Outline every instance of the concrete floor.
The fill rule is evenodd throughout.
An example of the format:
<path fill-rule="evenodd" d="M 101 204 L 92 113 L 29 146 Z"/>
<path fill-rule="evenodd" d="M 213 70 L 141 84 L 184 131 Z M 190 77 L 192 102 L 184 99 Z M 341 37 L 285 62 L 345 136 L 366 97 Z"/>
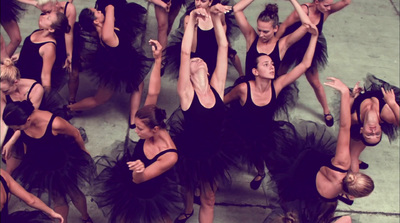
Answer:
<path fill-rule="evenodd" d="M 326 69 L 320 72 L 321 83 L 329 76 L 338 77 L 349 86 L 353 86 L 355 82 L 361 80 L 368 72 L 399 86 L 399 0 L 383 0 L 379 1 L 365 0 L 354 2 L 344 10 L 331 16 L 324 25 L 324 34 L 328 42 L 329 54 L 329 64 Z M 370 168 L 364 171 L 375 180 L 375 190 L 369 197 L 358 199 L 351 207 L 340 203 L 338 210 L 339 215 L 351 215 L 353 222 L 377 222 L 396 223 L 400 222 L 399 169 L 399 139 L 391 143 L 385 137 L 377 147 L 366 149 L 360 158 L 370 164 Z M 233 185 L 229 188 L 221 188 L 217 194 L 217 204 L 215 210 L 215 223 L 246 222 L 262 222 L 269 212 L 274 203 L 274 193 L 265 185 L 255 192 L 248 187 L 254 173 L 239 172 L 234 174 Z M 85 127 L 89 141 L 86 145 L 92 156 L 108 153 L 111 145 L 116 141 L 123 141 L 127 131 L 128 105 L 129 96 L 121 92 L 113 96 L 112 100 L 97 108 L 83 113 L 70 121 L 77 127 Z M 322 110 L 314 94 L 305 78 L 301 77 L 299 81 L 300 96 L 296 108 L 291 111 L 291 119 L 304 119 L 323 123 Z M 179 103 L 176 91 L 176 82 L 163 77 L 162 82 L 162 92 L 160 96 L 158 105 L 166 109 L 169 116 Z M 38 10 L 30 8 L 19 23 L 23 39 L 37 28 Z M 157 26 L 153 6 L 148 7 L 144 0 L 139 0 L 138 3 L 149 8 L 147 38 L 157 38 Z M 93 94 L 96 88 L 92 84 L 84 71 L 81 75 L 81 83 L 77 100 Z M 256 18 L 266 2 L 262 1 L 256 1 L 245 10 L 248 19 L 254 27 Z M 277 3 L 280 8 L 279 14 L 282 22 L 293 9 L 288 1 L 271 0 L 267 2 Z M 107 221 L 95 204 L 88 199 L 89 212 L 96 223 L 102 223 Z M 245 42 L 241 36 L 233 44 L 244 65 L 245 57 Z M 94 1 L 73 0 L 78 12 L 85 7 L 93 7 Z M 72 223 L 79 222 L 79 214 L 71 204 L 71 208 L 68 220 Z M 336 107 L 331 103 L 336 94 L 333 89 L 326 87 L 326 94 L 332 110 Z M 10 211 L 27 208 L 14 197 L 10 206 Z M 227 87 L 237 76 L 236 71 L 230 66 Z M 197 222 L 198 206 L 195 204 L 195 214 L 187 223 Z M 60 91 L 63 96 L 67 97 L 67 91 L 66 87 Z M 8 38 L 2 28 L 2 34 L 8 42 Z M 338 130 L 336 125 L 330 129 L 334 132 Z M 175 21 L 174 28 L 178 25 Z"/>

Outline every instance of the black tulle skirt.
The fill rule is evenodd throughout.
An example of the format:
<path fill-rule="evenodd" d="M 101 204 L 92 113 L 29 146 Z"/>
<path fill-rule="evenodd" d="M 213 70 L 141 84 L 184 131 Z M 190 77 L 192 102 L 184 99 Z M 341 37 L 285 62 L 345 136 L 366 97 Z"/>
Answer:
<path fill-rule="evenodd" d="M 1 0 L 1 23 L 9 22 L 13 20 L 15 21 L 19 21 L 19 17 L 22 12 L 26 10 L 22 7 L 22 5 L 23 4 L 16 0 Z"/>
<path fill-rule="evenodd" d="M 192 140 L 192 136 L 184 128 L 184 117 L 181 109 L 179 107 L 170 117 L 167 123 L 170 127 L 169 132 L 176 145 L 178 150 L 179 158 L 175 168 L 179 179 L 180 185 L 193 192 L 197 188 L 202 188 L 205 184 L 214 185 L 229 185 L 231 182 L 230 170 L 238 167 L 238 156 L 237 152 L 241 146 L 244 146 L 237 134 L 230 128 L 225 126 L 229 123 L 225 123 L 217 140 L 211 142 L 205 138 L 203 142 L 196 143 Z"/>
<path fill-rule="evenodd" d="M 87 186 L 94 177 L 95 171 L 94 163 L 91 157 L 86 153 L 80 149 L 73 139 L 67 136 L 59 136 L 60 140 L 59 147 L 45 148 L 27 148 L 27 152 L 23 158 L 21 164 L 17 167 L 13 173 L 13 177 L 21 182 L 21 185 L 28 191 L 40 197 L 47 192 L 48 196 L 48 204 L 51 204 L 54 199 L 62 199 L 67 202 L 68 195 L 78 193 L 78 188 Z"/>
<path fill-rule="evenodd" d="M 116 147 L 111 151 L 113 155 L 97 157 L 96 162 L 97 168 L 101 171 L 92 184 L 91 194 L 94 200 L 108 218 L 110 223 L 118 223 L 122 222 L 127 223 L 162 222 L 162 216 L 169 216 L 179 210 L 178 204 L 181 200 L 181 196 L 178 192 L 178 187 L 174 176 L 170 170 L 161 176 L 157 177 L 157 181 L 149 181 L 137 184 L 132 181 L 132 171 L 130 171 L 126 163 L 131 160 L 130 155 L 137 144 L 131 141 L 128 143 L 118 143 Z"/>

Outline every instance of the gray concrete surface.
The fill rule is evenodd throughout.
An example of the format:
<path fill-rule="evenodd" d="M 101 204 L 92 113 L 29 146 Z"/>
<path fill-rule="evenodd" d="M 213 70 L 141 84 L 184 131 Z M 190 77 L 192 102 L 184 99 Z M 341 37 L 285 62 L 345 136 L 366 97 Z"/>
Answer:
<path fill-rule="evenodd" d="M 328 42 L 329 56 L 329 64 L 326 69 L 320 72 L 321 83 L 329 76 L 341 78 L 347 85 L 352 86 L 356 81 L 361 80 L 367 73 L 371 73 L 391 83 L 399 85 L 399 0 L 362 1 L 354 1 L 345 9 L 331 16 L 324 25 L 324 34 Z M 385 137 L 377 147 L 366 149 L 360 158 L 370 164 L 370 168 L 364 171 L 374 179 L 376 187 L 374 192 L 368 197 L 359 199 L 351 206 L 347 206 L 341 203 L 338 208 L 338 215 L 351 215 L 353 222 L 371 223 L 378 222 L 393 223 L 400 222 L 399 183 L 399 139 L 390 144 Z M 217 204 L 215 210 L 215 223 L 233 223 L 262 222 L 274 204 L 275 195 L 265 184 L 258 190 L 254 192 L 248 187 L 254 173 L 238 172 L 234 174 L 233 185 L 229 188 L 221 188 L 217 194 Z M 83 113 L 70 121 L 76 126 L 85 128 L 89 141 L 86 145 L 92 156 L 107 153 L 114 142 L 118 140 L 123 140 L 127 132 L 128 104 L 129 95 L 118 93 L 106 104 L 92 110 Z M 322 110 L 313 92 L 305 78 L 301 77 L 299 81 L 300 96 L 297 106 L 290 113 L 292 120 L 299 119 L 312 120 L 323 123 Z M 278 0 L 261 1 L 257 0 L 244 11 L 253 26 L 259 13 L 266 3 L 278 3 L 280 19 L 282 22 L 293 9 L 288 1 Z M 178 98 L 176 92 L 176 82 L 163 77 L 162 82 L 162 92 L 158 104 L 167 110 L 169 116 L 178 105 Z M 30 8 L 19 23 L 23 39 L 37 28 L 38 10 Z M 81 72 L 81 82 L 77 100 L 94 94 L 96 87 L 91 84 L 86 72 Z M 157 32 L 153 6 L 150 5 L 148 15 L 148 27 L 147 34 L 148 38 L 156 38 Z M 102 223 L 107 221 L 95 204 L 88 198 L 89 211 L 95 223 Z M 245 55 L 245 42 L 241 36 L 233 44 L 244 65 Z M 94 1 L 73 0 L 78 12 L 85 7 L 90 7 L 94 6 Z M 68 220 L 73 223 L 80 222 L 79 214 L 71 203 L 71 208 Z M 11 211 L 27 208 L 14 197 L 10 206 Z M 332 103 L 335 93 L 333 89 L 326 88 L 327 96 L 331 109 L 335 108 Z M 231 66 L 229 71 L 228 86 L 238 76 Z M 187 223 L 197 222 L 198 206 L 195 204 L 195 214 Z M 146 7 L 148 3 L 143 0 L 136 1 Z M 67 96 L 66 86 L 61 92 L 63 96 Z M 335 133 L 338 129 L 336 123 L 331 129 Z M 2 34 L 8 42 L 8 38 L 2 28 Z M 176 21 L 174 27 L 178 26 Z"/>

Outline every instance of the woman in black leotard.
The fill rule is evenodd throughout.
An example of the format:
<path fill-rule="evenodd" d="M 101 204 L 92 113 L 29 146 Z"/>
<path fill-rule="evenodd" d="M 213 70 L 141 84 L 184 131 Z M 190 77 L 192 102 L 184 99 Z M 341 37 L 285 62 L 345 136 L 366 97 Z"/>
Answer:
<path fill-rule="evenodd" d="M 322 32 L 323 24 L 330 15 L 344 8 L 350 4 L 351 0 L 341 0 L 334 3 L 334 0 L 315 0 L 311 3 L 303 4 L 302 9 L 308 16 L 312 23 L 316 25 L 318 28 L 320 36 L 319 36 L 313 61 L 312 66 L 306 72 L 306 77 L 308 81 L 313 88 L 317 98 L 323 109 L 324 118 L 326 125 L 330 127 L 334 124 L 334 119 L 330 112 L 328 105 L 324 88 L 322 84 L 320 83 L 318 70 L 324 67 L 327 62 L 327 54 L 326 41 Z M 297 63 L 301 60 L 302 56 L 306 49 L 308 43 L 309 35 L 306 35 L 291 47 L 287 52 L 287 56 L 282 63 L 283 72 L 292 65 Z M 289 33 L 289 34 L 296 30 L 301 24 L 300 22 L 301 16 L 299 17 L 298 11 L 293 11 L 279 27 L 279 29 L 276 35 L 279 37 L 284 36 Z"/>
<path fill-rule="evenodd" d="M 347 86 L 345 85 L 337 78 L 329 77 L 325 85 L 329 86 L 339 91 L 341 96 L 340 109 L 340 127 L 337 142 L 332 141 L 333 135 L 327 131 L 326 127 L 310 122 L 303 121 L 296 125 L 296 131 L 293 135 L 295 140 L 282 142 L 284 144 L 288 143 L 292 146 L 287 147 L 290 151 L 277 147 L 272 152 L 268 154 L 267 167 L 270 159 L 274 163 L 285 163 L 278 168 L 275 168 L 271 178 L 276 182 L 281 205 L 286 214 L 293 211 L 298 222 L 331 222 L 337 205 L 337 200 L 345 200 L 367 196 L 374 190 L 374 184 L 371 178 L 364 174 L 348 171 L 351 163 L 350 150 L 350 128 L 351 124 L 350 105 L 350 97 Z"/>
<path fill-rule="evenodd" d="M 94 199 L 99 207 L 103 208 L 109 217 L 109 222 L 116 223 L 122 222 L 126 223 L 149 222 L 171 222 L 170 214 L 175 202 L 179 201 L 179 194 L 175 184 L 169 182 L 169 169 L 173 167 L 178 158 L 176 148 L 174 143 L 169 135 L 164 122 L 166 115 L 165 111 L 156 106 L 161 86 L 161 79 L 160 74 L 162 54 L 162 46 L 158 41 L 150 40 L 152 47 L 155 63 L 150 78 L 148 94 L 144 106 L 138 110 L 135 116 L 135 122 L 137 126 L 135 130 L 140 138 L 139 142 L 132 146 L 132 143 L 126 142 L 116 148 L 122 147 L 124 151 L 118 151 L 120 155 L 116 160 L 112 161 L 110 157 L 101 157 L 96 163 L 100 166 L 105 168 L 96 179 L 93 185 L 93 193 Z"/>
<path fill-rule="evenodd" d="M 97 91 L 94 96 L 84 98 L 76 103 L 67 106 L 69 111 L 79 111 L 92 109 L 107 102 L 116 91 L 123 89 L 131 95 L 129 116 L 133 118 L 140 105 L 141 96 L 143 88 L 143 81 L 149 70 L 148 61 L 141 48 L 141 42 L 138 47 L 134 46 L 135 41 L 139 38 L 139 34 L 133 32 L 145 32 L 145 24 L 144 18 L 147 11 L 141 6 L 135 3 L 123 3 L 115 2 L 115 7 L 113 1 L 101 1 L 97 1 L 98 9 L 92 8 L 87 8 L 81 11 L 79 18 L 79 23 L 84 30 L 97 33 L 98 37 L 100 38 L 98 54 L 92 66 L 99 83 Z M 136 23 L 124 24 L 130 21 L 129 15 L 132 19 L 137 19 Z M 131 128 L 135 127 L 133 119 L 129 119 L 129 124 Z M 100 11 L 104 9 L 105 15 Z M 122 27 L 117 27 L 117 25 L 122 25 Z M 128 9 L 133 10 L 129 13 Z M 119 12 L 123 14 L 115 14 Z"/>
<path fill-rule="evenodd" d="M 53 66 L 56 59 L 56 45 L 65 43 L 57 43 L 56 39 L 60 36 L 68 33 L 70 29 L 67 18 L 63 13 L 57 12 L 50 13 L 42 13 L 39 18 L 39 30 L 35 30 L 32 34 L 25 38 L 21 51 L 19 55 L 17 64 L 16 65 L 20 71 L 21 77 L 26 78 L 33 79 L 42 84 L 46 91 L 49 93 L 51 88 L 56 89 L 58 88 L 57 84 L 59 84 L 59 76 L 56 74 L 52 75 Z"/>
<path fill-rule="evenodd" d="M 64 103 L 63 99 L 56 91 L 51 91 L 51 93 L 45 94 L 42 86 L 34 80 L 30 79 L 20 78 L 19 70 L 15 67 L 10 59 L 6 59 L 1 66 L 1 73 L 0 80 L 1 82 L 0 89 L 3 94 L 1 94 L 1 110 L 0 114 L 2 115 L 5 107 L 9 102 L 27 100 L 31 102 L 35 108 L 52 112 L 62 117 L 65 117 L 62 107 Z M 20 133 L 19 131 L 15 131 L 15 132 L 4 124 L 3 120 L 1 120 L 1 132 L 0 145 L 2 145 L 2 154 L 7 163 L 7 172 L 11 173 L 19 164 L 20 160 L 15 158 L 22 158 L 23 152 L 22 144 L 17 142 L 17 148 L 10 148 L 10 145 L 15 143 L 19 137 Z"/>
<path fill-rule="evenodd" d="M 276 68 L 277 74 L 280 66 L 280 62 L 283 58 L 287 50 L 291 45 L 299 40 L 307 31 L 304 27 L 299 29 L 291 35 L 280 39 L 275 34 L 278 30 L 279 17 L 278 16 L 278 8 L 276 4 L 268 4 L 263 12 L 261 12 L 257 20 L 257 33 L 247 20 L 244 14 L 244 11 L 254 0 L 242 0 L 233 7 L 233 12 L 246 41 L 246 63 L 245 74 L 248 78 L 253 79 L 252 74 L 252 64 L 259 53 L 265 53 L 271 57 Z M 291 0 L 291 2 L 300 15 L 303 23 L 307 24 L 311 23 L 305 13 L 301 10 L 300 6 L 296 0 Z"/>
<path fill-rule="evenodd" d="M 34 192 L 39 198 L 44 192 L 48 194 L 48 204 L 53 204 L 56 212 L 62 215 L 64 219 L 67 219 L 69 206 L 67 200 L 67 195 L 71 200 L 74 205 L 82 215 L 82 219 L 86 221 L 90 218 L 87 211 L 86 198 L 79 188 L 91 180 L 95 171 L 93 161 L 85 147 L 84 142 L 78 130 L 65 120 L 49 112 L 35 109 L 29 101 L 24 101 L 20 102 L 12 102 L 7 105 L 4 111 L 3 116 L 4 123 L 15 130 L 21 130 L 21 140 L 26 146 L 26 153 L 23 160 L 19 166 L 15 169 L 13 174 L 29 192 Z"/>
<path fill-rule="evenodd" d="M 218 4 L 210 8 L 211 18 L 213 22 L 214 29 L 218 44 L 217 65 L 210 81 L 208 78 L 208 66 L 201 58 L 190 58 L 192 46 L 197 20 L 204 18 L 207 14 L 204 8 L 198 8 L 192 11 L 182 41 L 181 62 L 177 89 L 180 100 L 180 105 L 184 117 L 183 136 L 180 140 L 176 139 L 180 156 L 180 160 L 177 167 L 181 183 L 185 189 L 184 196 L 184 202 L 185 208 L 184 212 L 177 217 L 175 222 L 181 223 L 185 222 L 193 213 L 193 193 L 196 188 L 200 186 L 200 198 L 201 202 L 199 214 L 199 222 L 212 222 L 214 215 L 215 194 L 217 187 L 217 179 L 225 177 L 227 168 L 223 164 L 224 162 L 219 155 L 221 143 L 220 135 L 224 113 L 223 97 L 228 64 L 228 58 L 227 53 L 228 47 L 228 43 L 222 23 L 222 16 L 231 9 L 231 6 L 225 6 Z"/>
<path fill-rule="evenodd" d="M 65 222 L 64 221 L 63 217 L 50 208 L 38 198 L 32 194 L 28 192 L 15 181 L 7 172 L 0 168 L 1 176 L 0 174 L 1 185 L 0 189 L 1 195 L 0 197 L 1 201 L 1 222 L 27 222 L 25 223 L 36 222 L 49 223 L 53 222 L 53 219 L 59 219 L 61 223 Z M 41 210 L 42 211 L 21 211 L 15 212 L 10 214 L 8 210 L 8 204 L 11 193 L 25 202 L 25 203 L 34 208 Z M 44 212 L 53 218 L 51 219 L 46 215 L 42 213 Z"/>
<path fill-rule="evenodd" d="M 358 159 L 363 150 L 368 146 L 376 146 L 382 140 L 382 132 L 388 136 L 390 142 L 394 140 L 398 137 L 398 126 L 400 125 L 399 116 L 400 111 L 399 107 L 400 103 L 400 89 L 372 75 L 367 75 L 364 85 L 364 93 L 357 83 L 352 93 L 353 99 L 351 111 L 352 113 L 351 120 L 352 124 L 351 137 L 351 151 L 352 163 L 351 168 L 353 172 L 358 172 L 359 168 L 364 169 L 368 168 L 368 164 L 364 163 Z"/>
<path fill-rule="evenodd" d="M 71 27 L 70 31 L 64 35 L 59 36 L 57 40 L 56 54 L 57 56 L 54 65 L 53 72 L 60 76 L 60 85 L 64 84 L 64 76 L 65 72 L 69 74 L 69 82 L 70 96 L 67 100 L 71 103 L 75 101 L 76 92 L 78 87 L 78 72 L 72 73 L 72 63 L 73 49 L 74 27 L 76 19 L 76 10 L 75 5 L 67 1 L 47 0 L 38 0 L 38 7 L 43 13 L 56 12 L 61 12 L 67 17 L 69 26 Z M 77 71 L 78 69 L 74 69 Z"/>
<path fill-rule="evenodd" d="M 257 168 L 258 174 L 250 184 L 251 188 L 255 190 L 259 188 L 263 179 L 265 176 L 263 160 L 263 154 L 268 152 L 268 148 L 271 144 L 274 114 L 277 109 L 276 98 L 280 94 L 282 89 L 293 82 L 302 75 L 304 71 L 310 67 L 314 52 L 318 34 L 316 27 L 314 25 L 310 30 L 313 34 L 308 48 L 301 63 L 288 73 L 275 79 L 276 72 L 274 63 L 271 57 L 265 54 L 261 54 L 254 60 L 252 71 L 255 79 L 238 85 L 229 92 L 225 97 L 224 102 L 229 103 L 235 100 L 240 100 L 240 106 L 238 116 L 239 123 L 238 128 L 241 132 L 249 148 L 246 153 L 249 154 L 248 161 Z"/>

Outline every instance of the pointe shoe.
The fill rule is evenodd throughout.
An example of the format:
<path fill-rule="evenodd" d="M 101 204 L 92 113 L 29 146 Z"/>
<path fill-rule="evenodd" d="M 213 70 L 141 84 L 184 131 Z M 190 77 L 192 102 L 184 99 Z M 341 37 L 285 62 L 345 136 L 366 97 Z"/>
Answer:
<path fill-rule="evenodd" d="M 250 187 L 254 190 L 257 190 L 260 186 L 262 182 L 266 175 L 265 173 L 263 174 L 257 174 L 254 178 L 250 183 Z M 261 179 L 260 180 L 256 180 L 257 177 L 261 177 Z"/>
<path fill-rule="evenodd" d="M 180 214 L 179 215 L 175 220 L 174 223 L 184 223 L 193 215 L 194 211 L 193 209 L 192 212 L 189 214 L 185 214 L 187 213 L 183 212 Z M 184 216 L 184 218 L 183 219 L 179 219 L 180 216 Z"/>
<path fill-rule="evenodd" d="M 329 127 L 333 126 L 334 122 L 334 120 L 333 116 L 329 113 L 328 114 L 324 114 L 325 124 Z M 330 115 L 331 119 L 327 119 L 327 117 L 329 117 Z"/>

